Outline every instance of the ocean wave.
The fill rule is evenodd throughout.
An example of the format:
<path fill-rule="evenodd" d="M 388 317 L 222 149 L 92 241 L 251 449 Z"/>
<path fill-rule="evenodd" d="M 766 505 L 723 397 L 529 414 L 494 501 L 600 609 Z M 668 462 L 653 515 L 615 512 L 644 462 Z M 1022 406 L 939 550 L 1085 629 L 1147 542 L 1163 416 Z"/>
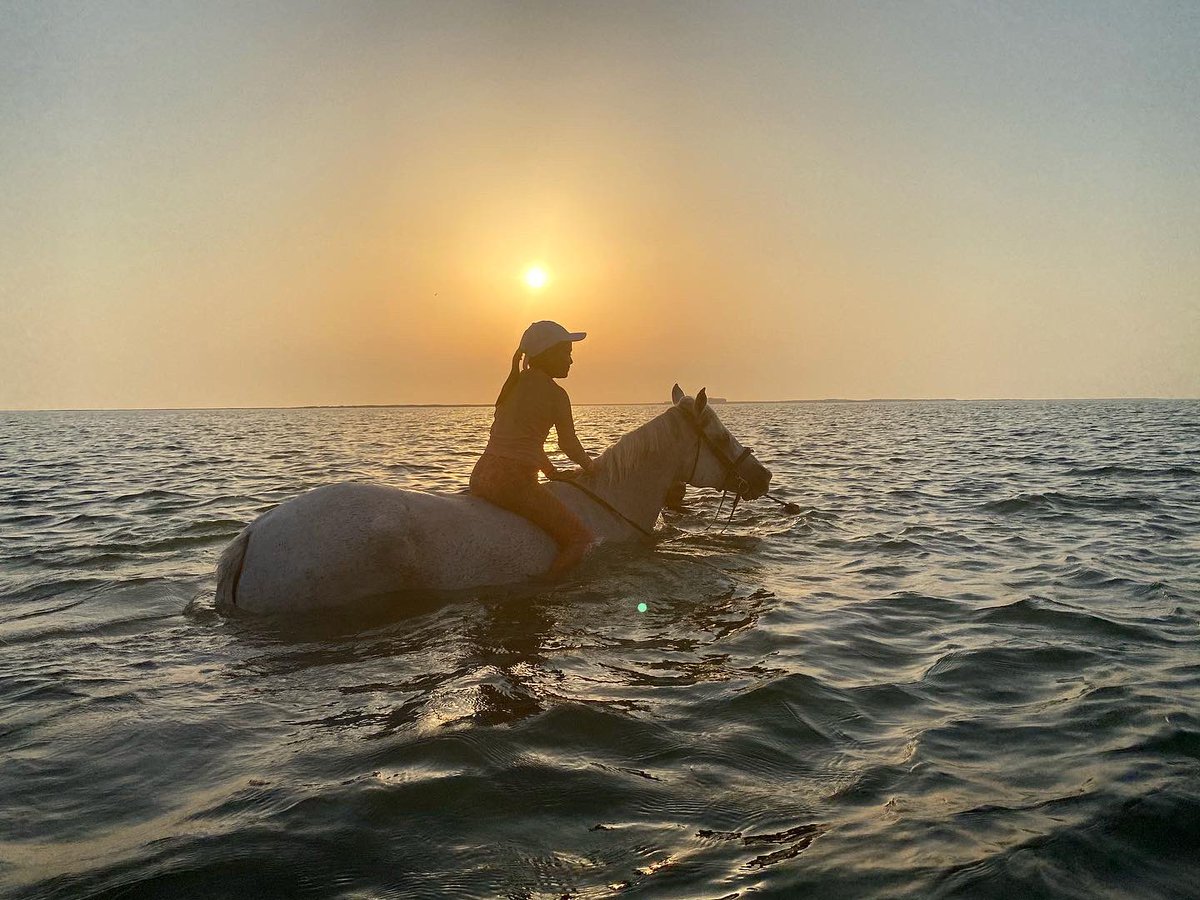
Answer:
<path fill-rule="evenodd" d="M 1093 612 L 1063 606 L 1041 597 L 1029 597 L 1005 605 L 980 609 L 973 617 L 977 621 L 1010 625 L 1022 625 L 1041 630 L 1045 633 L 1077 632 L 1084 635 L 1133 641 L 1141 643 L 1156 644 L 1165 642 L 1162 636 L 1152 627 L 1115 621 Z"/>
<path fill-rule="evenodd" d="M 1103 896 L 1182 897 L 1191 891 L 1184 886 L 1200 878 L 1200 865 L 1192 849 L 1200 843 L 1200 794 L 1193 788 L 1174 786 L 1157 788 L 1128 799 L 1110 795 L 1071 801 L 1075 815 L 1063 825 L 1042 818 L 1044 831 L 966 864 L 954 867 L 938 880 L 935 896 L 954 897 L 1004 896 L 1084 898 Z"/>
<path fill-rule="evenodd" d="M 1153 734 L 1129 746 L 1112 752 L 1122 754 L 1135 754 L 1148 756 L 1173 758 L 1180 757 L 1200 762 L 1200 727 L 1185 727 L 1173 725 L 1159 730 Z"/>
<path fill-rule="evenodd" d="M 1158 498 L 1152 495 L 1092 496 L 1050 491 L 1042 493 L 1028 493 L 1004 499 L 983 503 L 982 509 L 1003 514 L 1015 514 L 1029 512 L 1071 510 L 1102 510 L 1107 511 L 1152 510 L 1158 506 Z"/>
<path fill-rule="evenodd" d="M 921 681 L 924 686 L 989 706 L 1028 702 L 1059 691 L 1055 683 L 1046 683 L 1046 677 L 1056 672 L 1066 674 L 1085 670 L 1101 661 L 1102 655 L 1098 649 L 1088 649 L 1063 643 L 1055 645 L 995 646 L 950 651 L 939 658 L 922 674 Z"/>
<path fill-rule="evenodd" d="M 1072 467 L 1064 473 L 1070 476 L 1132 478 L 1148 477 L 1163 478 L 1193 477 L 1200 473 L 1200 469 L 1191 466 L 1181 465 L 1175 465 L 1150 468 L 1115 464 L 1090 467 Z"/>

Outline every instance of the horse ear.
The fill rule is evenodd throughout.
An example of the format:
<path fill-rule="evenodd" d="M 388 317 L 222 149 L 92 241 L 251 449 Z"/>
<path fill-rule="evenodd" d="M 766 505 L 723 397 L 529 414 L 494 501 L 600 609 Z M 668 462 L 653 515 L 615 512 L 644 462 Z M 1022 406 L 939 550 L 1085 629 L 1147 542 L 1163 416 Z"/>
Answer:
<path fill-rule="evenodd" d="M 677 383 L 673 386 L 672 393 L 672 401 L 674 405 L 678 405 L 685 395 L 683 391 Z"/>
<path fill-rule="evenodd" d="M 694 412 L 697 417 L 702 413 L 707 404 L 706 388 L 702 388 L 695 397 Z"/>

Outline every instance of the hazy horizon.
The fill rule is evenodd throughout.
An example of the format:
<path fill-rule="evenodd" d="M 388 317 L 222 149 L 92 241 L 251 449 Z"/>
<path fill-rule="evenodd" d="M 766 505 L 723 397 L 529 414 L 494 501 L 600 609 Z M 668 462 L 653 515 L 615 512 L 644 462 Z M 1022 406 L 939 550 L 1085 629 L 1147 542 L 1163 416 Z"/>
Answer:
<path fill-rule="evenodd" d="M 978 398 L 956 397 L 884 397 L 856 398 L 840 397 L 771 399 L 713 398 L 711 402 L 733 405 L 750 405 L 911 403 L 1095 403 L 1118 402 L 1200 402 L 1200 397 L 988 397 Z M 61 407 L 0 409 L 0 413 L 82 412 L 154 412 L 333 409 L 444 408 L 489 408 L 494 404 L 485 402 L 439 403 L 412 403 L 335 404 L 304 404 L 273 406 L 200 406 L 152 407 Z M 572 403 L 576 407 L 639 406 L 667 406 L 671 401 L 639 400 Z"/>
<path fill-rule="evenodd" d="M 1200 387 L 1200 7 L 1185 2 L 975 6 L 955 4 L 392 3 L 4 4 L 0 147 L 0 409 L 157 409 L 489 404 L 524 327 L 542 317 L 588 333 L 566 386 L 576 404 L 659 403 L 674 382 L 737 402 L 903 399 L 1196 399 Z"/>

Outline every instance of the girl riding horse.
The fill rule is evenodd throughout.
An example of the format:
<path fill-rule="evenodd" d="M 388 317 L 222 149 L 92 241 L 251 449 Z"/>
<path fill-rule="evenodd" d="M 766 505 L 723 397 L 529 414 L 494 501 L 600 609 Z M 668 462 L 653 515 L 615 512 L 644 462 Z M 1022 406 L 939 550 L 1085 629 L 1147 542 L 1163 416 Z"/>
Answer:
<path fill-rule="evenodd" d="M 575 433 L 570 400 L 565 390 L 553 380 L 566 377 L 572 364 L 572 343 L 586 338 L 586 333 L 572 333 L 553 321 L 538 321 L 528 327 L 512 360 L 512 368 L 497 398 L 489 440 L 471 475 L 470 492 L 528 519 L 550 534 L 558 546 L 558 553 L 546 575 L 553 578 L 561 575 L 580 561 L 595 538 L 580 519 L 536 479 L 539 470 L 552 479 L 563 477 L 545 452 L 544 445 L 551 427 L 555 428 L 560 449 L 586 473 L 593 465 Z"/>

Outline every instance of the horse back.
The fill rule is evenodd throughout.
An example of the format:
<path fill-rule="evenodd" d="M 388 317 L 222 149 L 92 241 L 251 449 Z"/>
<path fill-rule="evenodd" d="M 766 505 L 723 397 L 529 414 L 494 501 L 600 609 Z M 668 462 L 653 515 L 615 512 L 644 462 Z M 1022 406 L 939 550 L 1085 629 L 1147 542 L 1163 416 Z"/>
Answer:
<path fill-rule="evenodd" d="M 263 514 L 252 523 L 237 591 L 237 607 L 254 612 L 352 604 L 368 596 L 415 588 L 452 589 L 522 580 L 547 570 L 556 550 L 549 536 L 524 519 L 473 496 L 403 490 L 379 484 L 345 483 L 318 488 L 296 497 Z"/>

